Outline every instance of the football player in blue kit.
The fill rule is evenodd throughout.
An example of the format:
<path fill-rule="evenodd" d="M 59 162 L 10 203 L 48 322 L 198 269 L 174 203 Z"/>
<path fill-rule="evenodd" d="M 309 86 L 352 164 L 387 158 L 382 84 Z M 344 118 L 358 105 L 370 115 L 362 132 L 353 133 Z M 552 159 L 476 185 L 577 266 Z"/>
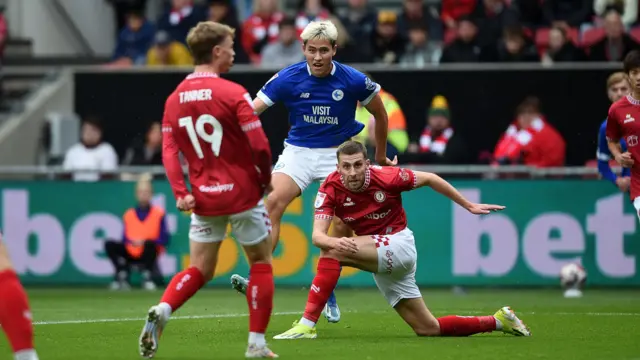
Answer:
<path fill-rule="evenodd" d="M 290 131 L 285 142 L 285 147 L 273 170 L 272 189 L 267 199 L 267 206 L 272 225 L 272 237 L 274 250 L 279 239 L 281 219 L 287 206 L 314 181 L 324 181 L 336 168 L 336 150 L 343 143 L 359 133 L 365 126 L 354 119 L 358 101 L 375 117 L 376 150 L 375 159 L 381 165 L 392 166 L 397 164 L 397 158 L 390 160 L 386 155 L 388 120 L 386 111 L 379 95 L 380 86 L 352 67 L 333 61 L 337 48 L 338 31 L 335 25 L 329 21 L 310 22 L 301 34 L 306 61 L 294 64 L 278 72 L 262 88 L 252 102 L 258 115 L 277 102 L 283 102 L 289 112 Z M 334 323 L 340 321 L 340 312 L 333 293 L 324 308 L 324 314 L 328 321 Z M 335 217 L 332 226 L 333 237 L 350 237 L 353 231 Z M 231 278 L 233 288 L 243 293 L 247 292 L 248 280 L 235 273 Z"/>
<path fill-rule="evenodd" d="M 628 192 L 630 184 L 630 168 L 622 168 L 622 172 L 619 176 L 614 173 L 610 166 L 610 161 L 612 158 L 611 153 L 608 147 L 606 137 L 606 129 L 607 119 L 601 125 L 599 130 L 597 154 L 598 170 L 601 176 L 614 184 L 623 192 Z M 629 82 L 627 76 L 624 72 L 616 72 L 607 78 L 607 94 L 612 103 L 629 94 L 630 88 Z M 621 138 L 621 144 L 624 152 L 627 146 Z"/>

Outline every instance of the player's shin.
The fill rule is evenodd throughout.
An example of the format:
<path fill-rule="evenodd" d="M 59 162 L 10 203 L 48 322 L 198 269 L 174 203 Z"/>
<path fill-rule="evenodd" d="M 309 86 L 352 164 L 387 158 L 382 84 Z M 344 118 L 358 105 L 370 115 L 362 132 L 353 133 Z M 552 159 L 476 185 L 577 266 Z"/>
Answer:
<path fill-rule="evenodd" d="M 166 318 L 172 313 L 176 311 L 200 289 L 204 285 L 206 281 L 205 277 L 199 269 L 195 267 L 191 267 L 175 275 L 165 290 L 160 302 L 160 306 Z"/>
<path fill-rule="evenodd" d="M 256 263 L 251 266 L 250 273 L 251 282 L 246 293 L 246 297 L 249 308 L 249 346 L 254 345 L 258 347 L 262 347 L 266 345 L 265 334 L 270 319 L 273 306 L 274 284 L 272 266 L 266 263 Z"/>
<path fill-rule="evenodd" d="M 299 323 L 310 327 L 314 327 L 322 311 L 337 283 L 340 276 L 340 262 L 336 259 L 325 257 L 321 257 L 318 262 L 317 273 L 312 283 L 309 293 L 308 298 L 303 317 Z"/>
<path fill-rule="evenodd" d="M 497 331 L 497 322 L 494 316 L 458 316 L 453 315 L 437 318 L 440 328 L 440 336 L 467 336 L 479 333 Z"/>
<path fill-rule="evenodd" d="M 37 359 L 33 346 L 33 330 L 30 311 L 27 296 L 15 272 L 10 269 L 6 269 L 0 272 L 0 323 L 8 339 L 14 353 L 17 359 Z"/>

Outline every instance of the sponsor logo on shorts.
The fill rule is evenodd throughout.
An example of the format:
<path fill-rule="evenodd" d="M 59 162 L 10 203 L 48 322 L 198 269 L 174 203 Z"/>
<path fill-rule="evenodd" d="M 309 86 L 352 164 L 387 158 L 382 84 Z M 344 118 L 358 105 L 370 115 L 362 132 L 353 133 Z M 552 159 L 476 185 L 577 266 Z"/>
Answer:
<path fill-rule="evenodd" d="M 279 170 L 285 167 L 285 164 L 283 162 L 279 162 L 275 165 L 274 170 Z"/>
<path fill-rule="evenodd" d="M 220 184 L 209 186 L 202 185 L 198 188 L 200 192 L 207 193 L 219 193 L 231 191 L 233 190 L 235 184 L 231 183 L 232 184 Z"/>
<path fill-rule="evenodd" d="M 190 233 L 194 234 L 198 234 L 209 235 L 212 233 L 212 229 L 210 227 L 206 227 L 198 225 L 191 225 L 190 228 Z"/>
<path fill-rule="evenodd" d="M 390 208 L 388 211 L 380 213 L 372 213 L 368 214 L 365 216 L 367 219 L 374 220 L 378 220 L 383 219 L 390 214 L 391 210 Z"/>
<path fill-rule="evenodd" d="M 385 269 L 388 274 L 391 274 L 393 270 L 394 266 L 393 257 L 393 252 L 389 250 L 386 250 L 385 255 Z"/>
<path fill-rule="evenodd" d="M 386 199 L 386 194 L 382 191 L 376 191 L 374 195 L 374 199 L 378 202 L 381 203 L 385 201 Z"/>

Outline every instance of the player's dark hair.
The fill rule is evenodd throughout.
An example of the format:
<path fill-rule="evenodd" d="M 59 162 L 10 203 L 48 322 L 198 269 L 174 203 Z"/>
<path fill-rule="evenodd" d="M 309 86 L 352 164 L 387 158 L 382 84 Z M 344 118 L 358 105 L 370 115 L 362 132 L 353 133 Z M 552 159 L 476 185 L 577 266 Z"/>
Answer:
<path fill-rule="evenodd" d="M 206 21 L 199 23 L 189 31 L 186 41 L 193 57 L 195 65 L 210 64 L 213 59 L 213 49 L 217 46 L 223 43 L 228 36 L 235 37 L 235 30 L 227 25 L 210 21 Z"/>
<path fill-rule="evenodd" d="M 82 125 L 90 125 L 102 132 L 103 131 L 103 127 L 101 121 L 97 117 L 93 116 L 89 116 L 85 118 L 84 118 L 82 122 Z"/>
<path fill-rule="evenodd" d="M 295 19 L 291 16 L 287 16 L 289 15 L 286 16 L 285 15 L 279 25 L 279 28 L 282 29 L 282 28 L 287 26 L 291 27 L 295 27 L 296 25 Z"/>
<path fill-rule="evenodd" d="M 357 141 L 347 141 L 338 147 L 336 154 L 339 161 L 339 159 L 341 154 L 348 155 L 353 155 L 362 153 L 365 159 L 367 158 L 367 151 L 365 146 L 361 143 Z"/>
<path fill-rule="evenodd" d="M 636 50 L 633 50 L 626 55 L 624 61 L 624 73 L 629 74 L 632 70 L 636 69 L 640 69 L 640 51 Z"/>
<path fill-rule="evenodd" d="M 523 102 L 519 104 L 516 110 L 516 115 L 520 115 L 526 113 L 539 113 L 540 111 L 540 102 L 538 98 L 531 96 L 526 98 Z"/>

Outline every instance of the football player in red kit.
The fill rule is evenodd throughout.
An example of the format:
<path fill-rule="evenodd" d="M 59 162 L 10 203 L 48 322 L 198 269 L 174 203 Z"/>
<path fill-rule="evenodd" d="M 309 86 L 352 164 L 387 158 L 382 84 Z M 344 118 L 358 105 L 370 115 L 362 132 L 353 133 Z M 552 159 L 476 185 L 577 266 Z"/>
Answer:
<path fill-rule="evenodd" d="M 19 279 L 12 266 L 5 246 L 2 242 L 2 234 L 0 234 L 0 325 L 7 337 L 14 353 L 14 360 L 38 360 L 37 354 L 34 348 L 33 339 L 33 330 L 31 314 L 27 296 L 21 284 Z"/>
<path fill-rule="evenodd" d="M 388 302 L 419 336 L 464 336 L 497 330 L 518 336 L 530 336 L 530 331 L 509 307 L 503 307 L 492 316 L 449 316 L 435 318 L 426 306 L 415 281 L 417 254 L 413 233 L 407 226 L 406 214 L 402 206 L 401 193 L 425 186 L 429 186 L 474 214 L 480 215 L 504 209 L 503 206 L 471 203 L 447 182 L 435 174 L 392 167 L 371 166 L 367 159 L 366 150 L 361 143 L 349 141 L 337 148 L 338 170 L 330 175 L 319 189 L 315 203 L 316 212 L 312 238 L 313 244 L 322 249 L 316 275 L 311 286 L 303 317 L 292 329 L 273 338 L 278 339 L 290 339 L 313 338 L 317 336 L 315 325 L 329 296 L 340 276 L 340 266 L 351 266 L 374 274 L 375 283 Z M 350 238 L 336 238 L 328 236 L 329 226 L 334 216 L 340 217 L 356 234 L 369 234 Z"/>
<path fill-rule="evenodd" d="M 271 316 L 274 288 L 271 260 L 270 222 L 262 199 L 271 181 L 271 151 L 259 119 L 253 109 L 251 97 L 242 86 L 220 78 L 219 73 L 227 72 L 233 64 L 234 54 L 233 46 L 234 30 L 228 26 L 213 22 L 201 22 L 188 33 L 187 41 L 196 64 L 195 68 L 167 99 L 163 119 L 163 161 L 169 181 L 177 201 L 177 209 L 193 212 L 189 234 L 191 267 L 175 275 L 166 289 L 159 304 L 151 307 L 139 340 L 139 349 L 142 356 L 153 357 L 157 351 L 159 338 L 170 316 L 213 277 L 220 245 L 226 234 L 227 224 L 231 224 L 234 237 L 243 246 L 250 264 L 251 281 L 246 297 L 249 308 L 249 343 L 245 354 L 246 358 L 274 358 L 278 356 L 266 347 L 265 332 Z M 179 151 L 187 159 L 191 192 L 186 186 L 179 158 Z"/>
<path fill-rule="evenodd" d="M 635 50 L 628 53 L 624 60 L 624 71 L 627 75 L 631 86 L 631 92 L 614 103 L 610 108 L 606 124 L 606 132 L 607 144 L 612 155 L 615 159 L 622 167 L 631 169 L 630 196 L 639 217 L 640 217 L 640 167 L 635 165 L 635 161 L 640 159 L 640 148 L 638 145 L 640 134 L 640 51 Z M 627 150 L 623 152 L 621 143 L 622 139 L 626 142 Z"/>

